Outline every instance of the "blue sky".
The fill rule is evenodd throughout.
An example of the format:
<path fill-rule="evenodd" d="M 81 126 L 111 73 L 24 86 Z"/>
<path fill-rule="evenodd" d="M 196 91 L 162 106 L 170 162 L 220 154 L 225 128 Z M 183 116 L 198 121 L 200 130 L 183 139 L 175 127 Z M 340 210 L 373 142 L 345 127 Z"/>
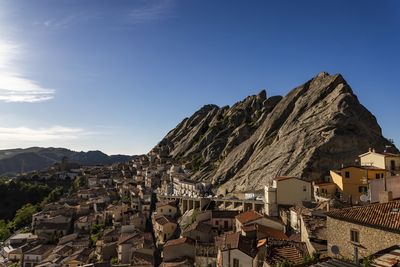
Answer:
<path fill-rule="evenodd" d="M 110 153 L 138 154 L 147 152 L 171 129 L 185 117 L 189 116 L 204 104 L 230 105 L 265 88 L 269 96 L 283 94 L 321 72 L 342 73 L 362 102 L 377 117 L 385 136 L 400 142 L 399 119 L 400 5 L 396 0 L 287 1 L 143 0 L 34 0 L 0 0 L 0 148 L 39 146 L 67 147 L 76 150 L 90 150 L 97 149 Z"/>

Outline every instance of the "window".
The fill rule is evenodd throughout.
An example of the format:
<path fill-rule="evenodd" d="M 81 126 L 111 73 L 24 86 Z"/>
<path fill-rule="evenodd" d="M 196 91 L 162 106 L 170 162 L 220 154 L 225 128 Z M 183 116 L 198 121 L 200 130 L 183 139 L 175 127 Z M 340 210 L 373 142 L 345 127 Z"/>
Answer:
<path fill-rule="evenodd" d="M 161 209 L 161 212 L 163 212 L 163 209 Z"/>
<path fill-rule="evenodd" d="M 172 211 L 172 209 L 169 209 L 169 213 L 173 212 Z"/>
<path fill-rule="evenodd" d="M 215 224 L 218 225 L 219 225 L 219 221 L 215 221 Z"/>
<path fill-rule="evenodd" d="M 228 227 L 228 222 L 226 219 L 224 222 L 224 228 L 227 229 Z"/>
<path fill-rule="evenodd" d="M 303 191 L 306 192 L 307 190 L 306 186 L 303 186 Z"/>
<path fill-rule="evenodd" d="M 239 267 L 239 259 L 234 258 L 233 261 L 233 267 Z"/>
<path fill-rule="evenodd" d="M 345 178 L 350 178 L 350 173 L 351 172 L 347 171 L 345 173 Z"/>
<path fill-rule="evenodd" d="M 391 160 L 390 163 L 391 167 L 390 168 L 392 171 L 395 170 L 396 165 L 394 160 Z"/>
<path fill-rule="evenodd" d="M 377 173 L 376 175 L 376 179 L 379 179 L 380 178 L 380 174 Z"/>
<path fill-rule="evenodd" d="M 351 237 L 351 241 L 355 243 L 359 243 L 359 231 L 355 230 L 350 230 Z"/>
<path fill-rule="evenodd" d="M 367 187 L 363 186 L 359 186 L 358 190 L 359 188 L 358 192 L 359 190 L 359 193 L 367 193 L 368 190 Z"/>

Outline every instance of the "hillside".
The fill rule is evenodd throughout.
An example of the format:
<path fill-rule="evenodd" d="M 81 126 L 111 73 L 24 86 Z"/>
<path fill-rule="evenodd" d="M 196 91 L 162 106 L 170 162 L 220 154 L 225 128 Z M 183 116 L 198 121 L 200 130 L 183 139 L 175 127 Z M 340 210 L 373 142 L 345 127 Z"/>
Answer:
<path fill-rule="evenodd" d="M 185 118 L 181 123 L 168 133 L 165 137 L 152 151 L 164 155 L 168 155 L 190 166 L 194 173 L 193 179 L 200 181 L 209 181 L 223 192 L 239 191 L 260 189 L 276 176 L 295 176 L 310 180 L 318 179 L 328 174 L 329 170 L 345 165 L 354 164 L 357 156 L 372 147 L 382 151 L 390 145 L 394 151 L 398 150 L 384 137 L 375 117 L 360 102 L 350 87 L 341 75 L 330 75 L 326 73 L 321 73 L 304 84 L 293 89 L 285 97 L 277 96 L 267 97 L 265 90 L 256 95 L 250 96 L 230 107 L 219 107 L 215 105 L 206 105 L 189 118 Z"/>
<path fill-rule="evenodd" d="M 77 163 L 81 165 L 100 165 L 111 164 L 117 162 L 121 162 L 128 161 L 132 157 L 124 155 L 107 155 L 100 151 L 77 152 L 63 148 L 51 148 L 31 147 L 33 148 L 21 149 L 0 150 L 0 175 L 11 174 L 11 175 L 22 171 L 27 172 L 35 170 L 40 170 L 51 166 L 55 163 L 60 162 L 63 157 L 68 157 L 70 162 Z"/>

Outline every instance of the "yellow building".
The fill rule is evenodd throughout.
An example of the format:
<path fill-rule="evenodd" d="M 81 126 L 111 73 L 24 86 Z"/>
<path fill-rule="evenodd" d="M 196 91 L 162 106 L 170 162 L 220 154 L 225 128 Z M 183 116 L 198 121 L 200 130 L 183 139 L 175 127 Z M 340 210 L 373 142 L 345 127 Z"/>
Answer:
<path fill-rule="evenodd" d="M 342 196 L 342 200 L 350 200 L 353 202 L 360 201 L 360 196 L 368 193 L 368 180 L 384 178 L 385 174 L 385 169 L 380 168 L 371 166 L 350 166 L 337 171 L 330 171 L 331 178 L 333 183 L 335 183 L 338 189 Z"/>

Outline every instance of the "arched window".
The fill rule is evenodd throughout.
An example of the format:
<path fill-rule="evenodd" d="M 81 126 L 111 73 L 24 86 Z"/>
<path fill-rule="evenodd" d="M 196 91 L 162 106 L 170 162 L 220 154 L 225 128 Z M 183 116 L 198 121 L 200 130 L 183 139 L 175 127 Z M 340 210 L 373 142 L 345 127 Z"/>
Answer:
<path fill-rule="evenodd" d="M 390 163 L 390 168 L 392 171 L 396 169 L 396 165 L 395 160 L 391 160 Z"/>

